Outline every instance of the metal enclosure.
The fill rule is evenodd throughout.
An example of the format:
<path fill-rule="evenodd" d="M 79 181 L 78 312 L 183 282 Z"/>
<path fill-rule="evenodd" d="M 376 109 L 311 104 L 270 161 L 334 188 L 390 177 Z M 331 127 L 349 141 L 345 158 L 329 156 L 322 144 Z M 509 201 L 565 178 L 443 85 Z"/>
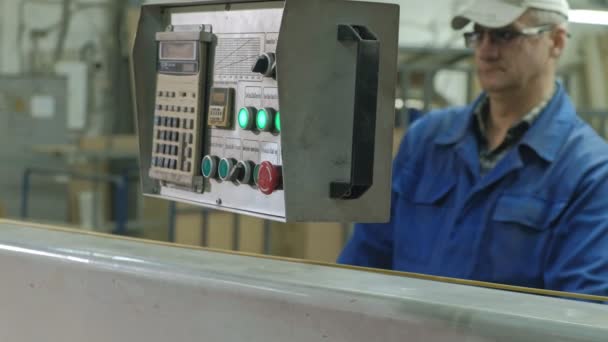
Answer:
<path fill-rule="evenodd" d="M 399 15 L 398 5 L 335 0 L 225 1 L 163 1 L 142 6 L 140 20 L 133 50 L 132 67 L 140 151 L 142 188 L 146 195 L 280 221 L 312 221 L 379 222 L 388 220 L 390 208 L 390 188 Z M 173 62 L 159 52 L 163 41 L 173 41 L 181 39 L 201 50 L 198 60 Z M 167 76 L 197 79 L 200 87 L 198 102 L 190 105 L 186 90 L 170 88 L 164 80 Z M 203 175 L 202 186 L 188 174 Z M 187 75 L 179 75 L 185 69 L 191 70 Z M 200 38 L 210 32 L 211 38 Z"/>
<path fill-rule="evenodd" d="M 67 81 L 64 77 L 29 75 L 0 75 L 0 147 L 0 200 L 7 208 L 9 216 L 15 217 L 19 214 L 21 182 L 24 171 L 27 167 L 41 167 L 50 168 L 63 166 L 63 162 L 47 155 L 35 154 L 33 150 L 35 146 L 54 144 L 65 144 L 71 141 L 67 124 Z M 34 193 L 32 216 L 46 220 L 64 221 L 67 210 L 66 200 L 59 200 L 66 197 L 65 185 L 58 184 L 54 181 L 37 179 L 31 188 Z"/>

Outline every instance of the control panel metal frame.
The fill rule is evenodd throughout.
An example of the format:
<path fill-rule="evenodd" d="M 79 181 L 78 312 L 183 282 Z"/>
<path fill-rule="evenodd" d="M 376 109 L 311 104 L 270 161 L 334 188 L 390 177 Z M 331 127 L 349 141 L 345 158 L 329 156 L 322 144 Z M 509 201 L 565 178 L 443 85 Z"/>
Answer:
<path fill-rule="evenodd" d="M 312 221 L 383 222 L 388 220 L 390 209 L 390 193 L 394 111 L 394 95 L 398 40 L 399 10 L 398 5 L 337 0 L 225 1 L 159 1 L 143 5 L 133 51 L 133 78 L 140 146 L 143 192 L 147 195 L 280 221 Z M 269 196 L 259 193 L 253 195 L 237 194 L 233 196 L 202 199 L 204 195 L 161 186 L 144 173 L 150 166 L 151 132 L 154 97 L 154 78 L 156 74 L 156 61 L 153 57 L 156 51 L 154 36 L 168 25 L 205 25 L 209 22 L 197 21 L 195 13 L 203 13 L 206 9 L 234 11 L 239 8 L 258 9 L 282 7 L 276 52 L 278 99 L 281 115 L 281 134 L 273 137 L 280 146 L 279 158 L 282 169 L 283 187 Z M 348 182 L 352 175 L 355 101 L 357 74 L 357 42 L 338 40 L 338 27 L 346 25 L 364 26 L 375 35 L 380 43 L 375 130 L 373 148 L 373 181 L 369 189 L 356 199 L 331 198 L 329 184 Z M 248 201 L 247 211 L 240 204 Z M 225 182 L 222 186 L 234 186 Z"/>

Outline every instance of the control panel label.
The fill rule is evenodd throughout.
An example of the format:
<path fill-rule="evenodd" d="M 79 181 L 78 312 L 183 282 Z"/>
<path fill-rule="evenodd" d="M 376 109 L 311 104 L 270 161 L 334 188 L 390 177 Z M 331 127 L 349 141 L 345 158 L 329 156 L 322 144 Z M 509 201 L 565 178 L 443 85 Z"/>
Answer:
<path fill-rule="evenodd" d="M 261 107 L 262 99 L 262 88 L 260 87 L 245 87 L 244 105 L 246 106 L 250 106 L 258 108 Z"/>
<path fill-rule="evenodd" d="M 223 156 L 225 153 L 225 138 L 221 137 L 211 137 L 210 148 L 210 153 L 211 155 L 215 155 L 219 157 Z"/>
<path fill-rule="evenodd" d="M 241 141 L 240 139 L 232 138 L 227 138 L 225 141 L 225 149 L 224 156 L 226 157 L 233 158 L 237 160 L 242 160 L 242 146 Z"/>
<path fill-rule="evenodd" d="M 178 62 L 160 61 L 158 67 L 159 71 L 163 73 L 191 74 L 194 74 L 198 72 L 198 62 Z"/>
<path fill-rule="evenodd" d="M 279 33 L 267 33 L 265 37 L 265 42 L 264 51 L 269 52 L 275 52 L 278 40 Z"/>
<path fill-rule="evenodd" d="M 276 165 L 281 165 L 281 161 L 279 147 L 277 143 L 265 142 L 260 142 L 260 153 L 261 161 L 268 161 Z"/>
<path fill-rule="evenodd" d="M 276 87 L 268 88 L 268 87 L 263 89 L 263 95 L 262 106 L 265 107 L 274 107 L 274 108 L 278 107 L 278 90 Z"/>
<path fill-rule="evenodd" d="M 243 140 L 243 148 L 242 146 L 243 154 L 243 159 L 245 160 L 249 160 L 253 162 L 258 163 L 260 162 L 260 148 L 259 143 L 258 141 L 248 140 Z"/>

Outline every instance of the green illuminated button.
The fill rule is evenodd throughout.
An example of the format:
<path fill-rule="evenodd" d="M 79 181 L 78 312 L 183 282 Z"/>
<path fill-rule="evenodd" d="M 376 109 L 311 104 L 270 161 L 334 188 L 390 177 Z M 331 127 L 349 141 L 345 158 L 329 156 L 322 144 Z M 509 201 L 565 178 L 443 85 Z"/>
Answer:
<path fill-rule="evenodd" d="M 274 117 L 276 112 L 274 109 L 270 108 L 265 108 L 258 110 L 256 118 L 256 124 L 257 128 L 261 131 L 271 131 L 273 127 L 272 127 L 274 123 Z"/>
<path fill-rule="evenodd" d="M 203 158 L 203 159 L 201 167 L 201 171 L 204 177 L 207 178 L 214 178 L 217 172 L 218 158 L 215 156 L 208 155 Z"/>
<path fill-rule="evenodd" d="M 234 159 L 230 158 L 222 158 L 219 163 L 218 170 L 219 178 L 224 181 L 233 180 L 234 176 L 234 172 L 233 172 L 236 162 Z"/>
<path fill-rule="evenodd" d="M 274 123 L 275 129 L 277 132 L 281 132 L 281 122 L 280 113 L 281 112 L 277 111 L 275 116 Z"/>
<path fill-rule="evenodd" d="M 244 130 L 250 130 L 253 126 L 254 116 L 257 110 L 253 107 L 243 107 L 239 110 L 238 115 L 238 123 L 240 128 Z"/>

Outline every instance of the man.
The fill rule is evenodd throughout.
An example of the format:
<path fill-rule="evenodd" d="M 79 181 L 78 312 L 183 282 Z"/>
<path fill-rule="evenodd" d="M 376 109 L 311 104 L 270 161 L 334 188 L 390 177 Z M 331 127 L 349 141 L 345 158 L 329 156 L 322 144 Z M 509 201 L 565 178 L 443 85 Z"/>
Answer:
<path fill-rule="evenodd" d="M 576 115 L 573 105 L 555 76 L 558 60 L 565 47 L 568 35 L 566 25 L 569 6 L 566 0 L 477 0 L 451 23 L 454 29 L 460 29 L 472 21 L 473 31 L 465 34 L 466 44 L 474 49 L 477 74 L 484 92 L 475 102 L 465 108 L 453 108 L 430 113 L 415 123 L 404 138 L 393 166 L 391 222 L 385 224 L 360 224 L 339 258 L 340 263 L 383 268 L 530 287 L 608 296 L 608 145 Z"/>

